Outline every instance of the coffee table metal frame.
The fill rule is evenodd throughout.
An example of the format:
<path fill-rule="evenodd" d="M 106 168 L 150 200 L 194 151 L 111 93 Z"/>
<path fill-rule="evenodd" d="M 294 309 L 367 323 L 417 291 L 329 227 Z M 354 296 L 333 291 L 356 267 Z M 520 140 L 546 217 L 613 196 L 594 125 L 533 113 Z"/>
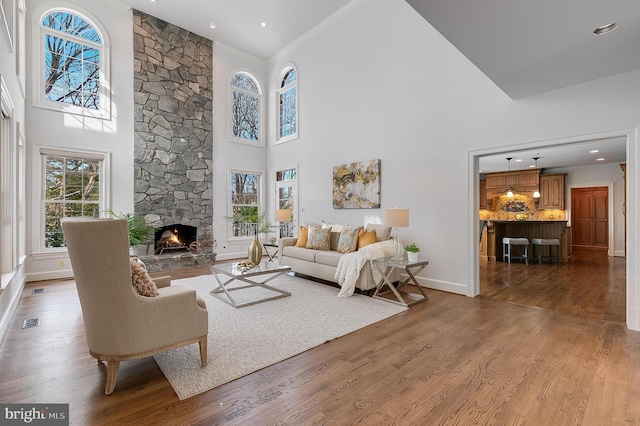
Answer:
<path fill-rule="evenodd" d="M 258 265 L 246 271 L 236 263 L 228 263 L 212 265 L 211 272 L 219 284 L 217 287 L 210 291 L 211 295 L 232 306 L 238 308 L 268 301 L 289 296 L 292 294 L 286 291 L 269 286 L 267 283 L 291 270 L 290 266 L 279 265 L 275 262 L 263 261 Z M 277 293 L 277 295 L 242 303 L 237 303 L 230 293 L 234 291 L 249 288 L 252 287 L 260 287 Z M 227 288 L 228 285 L 237 280 L 248 284 L 237 287 Z M 259 281 L 250 280 L 253 277 L 266 276 L 271 275 L 266 279 Z M 229 277 L 226 281 L 221 281 L 220 276 Z"/>
<path fill-rule="evenodd" d="M 381 258 L 372 260 L 373 265 L 378 271 L 382 275 L 382 279 L 377 283 L 376 289 L 372 297 L 403 306 L 408 307 L 421 302 L 429 300 L 422 286 L 419 285 L 415 277 L 419 273 L 430 263 L 426 260 L 420 260 L 413 262 L 408 261 L 407 259 L 395 260 L 388 258 Z M 389 278 L 391 273 L 394 268 L 404 269 L 408 276 L 403 282 L 399 282 L 397 286 L 393 285 Z M 414 284 L 420 294 L 403 291 L 403 287 L 411 281 Z M 396 300 L 383 296 L 388 296 L 392 294 L 395 296 Z M 385 285 L 390 288 L 386 291 L 382 291 Z M 412 272 L 411 268 L 415 268 Z"/>

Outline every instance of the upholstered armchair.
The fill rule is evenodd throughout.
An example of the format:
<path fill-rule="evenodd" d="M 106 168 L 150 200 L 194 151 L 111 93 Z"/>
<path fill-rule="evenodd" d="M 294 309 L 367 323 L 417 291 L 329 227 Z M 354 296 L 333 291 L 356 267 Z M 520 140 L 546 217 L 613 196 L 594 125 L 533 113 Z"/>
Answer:
<path fill-rule="evenodd" d="M 127 224 L 126 220 L 71 218 L 63 220 L 62 224 L 82 310 L 89 352 L 98 362 L 107 361 L 106 395 L 111 394 L 115 387 L 120 362 L 141 358 L 194 343 L 199 343 L 202 367 L 207 364 L 207 347 L 208 315 L 204 301 L 196 297 L 194 290 L 178 286 L 170 286 L 170 277 L 155 278 L 159 294 L 155 297 L 139 296 L 132 287 Z"/>

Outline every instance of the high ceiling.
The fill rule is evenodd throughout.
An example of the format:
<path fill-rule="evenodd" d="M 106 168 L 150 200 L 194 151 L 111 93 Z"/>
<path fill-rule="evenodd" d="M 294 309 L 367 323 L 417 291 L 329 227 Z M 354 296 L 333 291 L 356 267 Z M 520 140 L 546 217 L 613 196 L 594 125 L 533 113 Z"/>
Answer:
<path fill-rule="evenodd" d="M 358 3 L 362 0 L 187 0 L 113 0 L 191 31 L 202 36 L 262 59 L 268 59 L 288 46 L 313 28 L 350 3 Z M 264 28 L 259 25 L 263 22 L 268 25 Z M 211 29 L 211 23 L 216 27 Z"/>
<path fill-rule="evenodd" d="M 516 99 L 640 68 L 640 0 L 535 0 L 481 0 L 407 0 L 420 14 L 510 97 Z M 592 33 L 596 28 L 611 23 L 618 23 L 618 28 L 608 34 L 597 36 Z"/>
<path fill-rule="evenodd" d="M 535 1 L 515 0 L 405 0 L 512 99 L 516 99 L 640 68 L 640 0 L 539 0 Z M 266 60 L 277 54 L 326 20 L 359 6 L 368 0 L 113 0 L 167 21 L 205 37 Z M 505 157 L 540 158 L 540 166 L 547 168 L 592 164 L 592 155 L 583 156 L 581 147 L 566 146 L 480 158 L 480 169 L 487 172 L 507 169 Z M 600 149 L 607 162 L 624 162 L 627 150 L 623 140 L 589 141 L 589 149 Z M 619 28 L 606 35 L 594 36 L 593 29 L 611 22 L 619 23 Z M 261 21 L 268 25 L 264 28 L 260 26 Z"/>

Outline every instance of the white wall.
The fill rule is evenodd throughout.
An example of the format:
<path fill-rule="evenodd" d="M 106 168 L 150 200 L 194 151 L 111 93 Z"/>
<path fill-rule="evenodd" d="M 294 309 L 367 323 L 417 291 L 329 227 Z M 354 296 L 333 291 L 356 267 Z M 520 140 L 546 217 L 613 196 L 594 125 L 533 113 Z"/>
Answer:
<path fill-rule="evenodd" d="M 0 22 L 0 74 L 6 85 L 7 92 L 14 106 L 13 115 L 10 121 L 13 127 L 11 143 L 16 150 L 18 132 L 25 135 L 25 125 L 24 88 L 19 81 L 17 63 L 18 31 L 17 17 L 8 15 L 7 19 L 14 19 L 13 30 L 11 42 L 7 36 L 5 27 Z M 25 284 L 25 265 L 24 256 L 16 260 L 17 265 L 13 272 L 1 274 L 0 299 L 0 344 L 6 331 Z M 0 159 L 0 164 L 5 164 L 4 159 Z M 16 9 L 19 2 L 14 1 Z M 0 207 L 4 202 L 0 200 Z M 12 204 L 17 203 L 17 198 Z M 6 194 L 0 194 L 3 198 Z M 12 209 L 16 206 L 8 206 Z M 19 42 L 24 43 L 25 39 Z M 14 221 L 18 219 L 14 217 Z"/>
<path fill-rule="evenodd" d="M 299 189 L 302 221 L 322 219 L 337 223 L 361 224 L 371 220 L 381 220 L 383 209 L 396 206 L 410 208 L 410 228 L 402 230 L 403 241 L 417 241 L 431 264 L 421 275 L 425 285 L 472 296 L 477 273 L 470 249 L 475 233 L 470 227 L 477 208 L 468 201 L 474 190 L 470 183 L 474 165 L 469 162 L 469 153 L 478 150 L 498 150 L 507 146 L 554 142 L 559 139 L 637 125 L 640 120 L 640 71 L 632 72 L 516 101 L 511 100 L 403 0 L 367 0 L 357 9 L 321 33 L 270 61 L 269 76 L 277 76 L 285 62 L 293 62 L 299 70 L 300 137 L 297 141 L 272 147 L 269 157 L 269 169 L 275 169 L 296 160 L 300 165 Z M 382 210 L 333 210 L 331 200 L 331 172 L 334 165 L 374 158 L 382 159 Z"/>
<path fill-rule="evenodd" d="M 233 168 L 247 169 L 264 173 L 264 203 L 268 202 L 269 184 L 266 169 L 266 148 L 228 141 L 227 134 L 227 125 L 229 121 L 228 105 L 229 83 L 233 74 L 240 70 L 248 71 L 257 77 L 265 94 L 263 101 L 265 105 L 264 113 L 266 114 L 266 95 L 268 83 L 266 79 L 266 65 L 264 61 L 243 53 L 222 44 L 214 42 L 214 48 L 213 61 L 214 65 L 213 76 L 214 80 L 213 101 L 214 132 L 213 139 L 214 148 L 213 152 L 214 172 L 214 236 L 217 242 L 216 254 L 218 259 L 246 257 L 249 241 L 229 241 L 229 223 L 225 218 L 229 214 L 230 199 L 228 191 L 229 183 L 229 170 Z M 268 120 L 263 123 L 268 126 Z M 264 133 L 268 133 L 267 127 Z"/>
<path fill-rule="evenodd" d="M 66 253 L 41 253 L 40 244 L 41 221 L 39 203 L 41 180 L 39 147 L 44 146 L 57 148 L 91 150 L 111 153 L 111 174 L 110 208 L 116 211 L 133 211 L 133 71 L 132 51 L 133 41 L 131 12 L 125 8 L 90 2 L 70 0 L 65 3 L 87 12 L 105 28 L 110 44 L 112 119 L 100 120 L 34 107 L 32 98 L 28 98 L 26 112 L 29 125 L 27 129 L 29 169 L 28 190 L 28 206 L 30 226 L 28 232 L 27 252 L 31 254 L 28 259 L 28 280 L 35 280 L 71 276 L 71 267 Z M 37 25 L 42 9 L 61 4 L 42 0 L 31 0 L 27 2 L 28 30 L 27 81 L 31 82 L 39 76 L 34 56 L 39 53 L 38 42 L 32 32 Z"/>

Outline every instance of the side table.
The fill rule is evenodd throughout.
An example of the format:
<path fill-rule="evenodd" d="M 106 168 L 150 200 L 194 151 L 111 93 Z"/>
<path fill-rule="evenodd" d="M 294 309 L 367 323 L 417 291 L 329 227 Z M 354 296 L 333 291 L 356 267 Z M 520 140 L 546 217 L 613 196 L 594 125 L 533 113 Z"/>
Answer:
<path fill-rule="evenodd" d="M 371 261 L 373 265 L 383 278 L 376 284 L 376 289 L 372 297 L 407 307 L 428 300 L 428 297 L 421 286 L 418 283 L 415 276 L 423 270 L 430 263 L 426 260 L 420 260 L 413 262 L 408 261 L 407 259 L 395 260 L 388 258 L 382 258 Z M 402 269 L 407 273 L 408 278 L 394 286 L 389 278 L 392 272 L 395 268 Z M 413 293 L 402 290 L 405 285 L 411 281 L 414 284 L 420 294 Z M 388 286 L 390 290 L 382 291 L 385 286 Z M 395 299 L 386 296 L 393 295 Z"/>
<path fill-rule="evenodd" d="M 278 251 L 278 244 L 264 243 L 263 246 L 265 251 L 268 256 L 269 260 L 269 262 L 273 262 L 276 255 L 277 255 Z M 271 253 L 270 253 L 268 248 L 275 248 L 275 252 Z"/>

